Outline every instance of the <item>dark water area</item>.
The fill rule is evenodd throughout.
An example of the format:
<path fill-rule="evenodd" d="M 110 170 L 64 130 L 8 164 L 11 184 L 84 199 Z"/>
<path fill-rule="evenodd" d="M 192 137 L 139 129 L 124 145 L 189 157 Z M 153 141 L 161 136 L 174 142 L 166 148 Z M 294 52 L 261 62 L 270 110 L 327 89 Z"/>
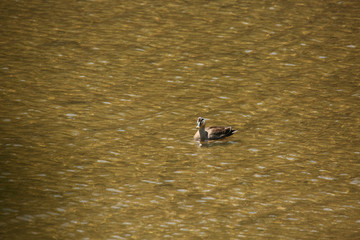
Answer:
<path fill-rule="evenodd" d="M 360 133 L 360 64 L 359 60 L 360 2 L 356 1 L 190 1 L 6 1 L 0 1 L 0 17 L 2 24 L 0 39 L 0 227 L 0 239 L 357 239 L 360 231 Z M 193 140 L 198 116 L 205 117 L 207 125 L 233 126 L 239 132 L 223 140 L 200 144 Z"/>

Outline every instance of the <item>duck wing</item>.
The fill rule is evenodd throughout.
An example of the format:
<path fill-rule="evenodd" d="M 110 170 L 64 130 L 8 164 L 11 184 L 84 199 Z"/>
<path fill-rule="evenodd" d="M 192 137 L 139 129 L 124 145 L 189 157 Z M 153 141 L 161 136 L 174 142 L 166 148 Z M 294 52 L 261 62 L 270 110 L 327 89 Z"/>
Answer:
<path fill-rule="evenodd" d="M 213 127 L 206 128 L 206 130 L 208 133 L 208 139 L 211 140 L 215 140 L 224 138 L 231 135 L 237 131 L 238 130 L 233 130 L 232 127 L 227 127 L 211 126 Z"/>

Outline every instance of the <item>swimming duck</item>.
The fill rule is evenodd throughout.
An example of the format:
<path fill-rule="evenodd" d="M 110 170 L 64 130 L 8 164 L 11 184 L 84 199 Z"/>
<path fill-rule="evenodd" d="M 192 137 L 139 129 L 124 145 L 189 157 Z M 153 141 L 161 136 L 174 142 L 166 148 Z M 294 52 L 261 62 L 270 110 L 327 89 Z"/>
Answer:
<path fill-rule="evenodd" d="M 239 130 L 233 130 L 231 126 L 229 127 L 213 126 L 205 128 L 205 119 L 201 117 L 199 117 L 197 121 L 197 128 L 199 129 L 194 136 L 194 140 L 197 141 L 216 140 L 224 138 L 233 134 Z"/>

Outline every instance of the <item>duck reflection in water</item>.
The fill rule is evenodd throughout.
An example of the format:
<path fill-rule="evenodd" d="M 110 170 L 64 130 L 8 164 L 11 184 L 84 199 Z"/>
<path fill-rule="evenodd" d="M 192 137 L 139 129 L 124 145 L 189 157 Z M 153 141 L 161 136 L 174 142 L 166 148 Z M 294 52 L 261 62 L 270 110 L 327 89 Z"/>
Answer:
<path fill-rule="evenodd" d="M 197 121 L 197 127 L 199 130 L 195 133 L 194 138 L 195 141 L 199 141 L 202 142 L 210 140 L 218 140 L 223 139 L 234 134 L 234 133 L 238 131 L 239 130 L 234 129 L 233 130 L 231 126 L 228 127 L 218 126 L 205 127 L 205 119 L 201 117 L 199 117 Z"/>

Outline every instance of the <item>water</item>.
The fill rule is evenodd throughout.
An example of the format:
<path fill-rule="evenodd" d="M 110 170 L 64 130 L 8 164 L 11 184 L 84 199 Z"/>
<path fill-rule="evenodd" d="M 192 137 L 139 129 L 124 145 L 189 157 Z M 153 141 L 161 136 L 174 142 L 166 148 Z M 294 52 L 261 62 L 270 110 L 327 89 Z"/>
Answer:
<path fill-rule="evenodd" d="M 8 239 L 240 239 L 356 239 L 359 235 L 360 140 L 359 27 L 360 5 L 357 1 L 289 2 L 218 1 L 214 2 L 142 1 L 124 3 L 111 1 L 44 2 L 34 1 L 1 1 L 0 6 L 2 26 L 0 60 L 1 81 L 0 92 L 2 106 L 0 110 L 1 152 L 0 189 L 1 239 Z M 198 116 L 206 117 L 208 125 L 230 125 L 240 131 L 223 141 L 200 145 L 192 140 Z"/>

